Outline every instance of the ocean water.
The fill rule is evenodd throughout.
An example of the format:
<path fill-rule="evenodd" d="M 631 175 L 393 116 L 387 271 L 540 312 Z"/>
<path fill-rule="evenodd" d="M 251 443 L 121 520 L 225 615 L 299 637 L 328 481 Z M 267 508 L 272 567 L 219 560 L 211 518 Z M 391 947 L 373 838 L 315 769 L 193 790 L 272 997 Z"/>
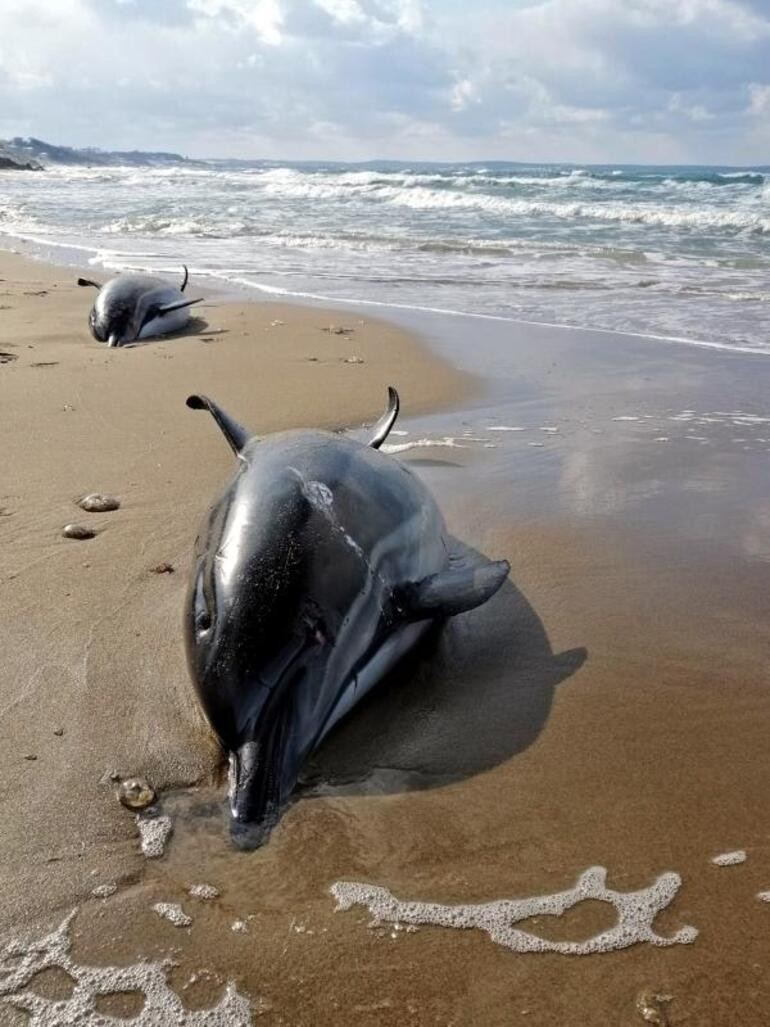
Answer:
<path fill-rule="evenodd" d="M 222 161 L 156 167 L 52 167 L 43 174 L 0 173 L 0 232 L 9 240 L 22 239 L 47 249 L 61 247 L 99 268 L 174 271 L 185 261 L 191 270 L 269 294 L 466 313 L 491 317 L 619 331 L 770 353 L 770 167 L 747 169 L 696 167 L 524 165 L 501 163 L 452 165 L 383 163 L 364 165 Z"/>

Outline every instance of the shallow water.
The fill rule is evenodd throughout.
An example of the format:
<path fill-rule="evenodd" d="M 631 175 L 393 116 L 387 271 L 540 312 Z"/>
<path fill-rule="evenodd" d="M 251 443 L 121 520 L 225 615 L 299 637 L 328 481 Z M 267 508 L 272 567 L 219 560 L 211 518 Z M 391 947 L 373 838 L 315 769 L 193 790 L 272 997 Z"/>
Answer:
<path fill-rule="evenodd" d="M 769 352 L 770 296 L 768 289 L 770 221 L 770 171 L 766 168 L 526 165 L 302 164 L 203 162 L 193 165 L 150 167 L 52 167 L 44 174 L 0 173 L 0 231 L 8 237 L 71 252 L 99 267 L 176 271 L 184 261 L 194 271 L 272 295 L 298 295 L 448 311 L 664 336 Z"/>

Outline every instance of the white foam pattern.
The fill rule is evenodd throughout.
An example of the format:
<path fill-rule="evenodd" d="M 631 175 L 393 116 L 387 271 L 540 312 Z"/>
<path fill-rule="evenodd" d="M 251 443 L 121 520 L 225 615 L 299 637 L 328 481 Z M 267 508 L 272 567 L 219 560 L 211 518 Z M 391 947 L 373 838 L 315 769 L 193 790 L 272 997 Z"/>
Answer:
<path fill-rule="evenodd" d="M 53 932 L 39 939 L 27 942 L 12 940 L 0 949 L 0 1014 L 3 1003 L 25 1012 L 29 1015 L 28 1027 L 183 1027 L 249 1027 L 252 1022 L 252 1007 L 250 1002 L 238 993 L 233 981 L 228 983 L 218 1004 L 210 1009 L 188 1010 L 167 983 L 167 966 L 160 963 L 143 962 L 123 967 L 100 966 L 94 967 L 79 965 L 71 956 L 70 926 L 77 911 L 73 911 Z M 27 988 L 37 973 L 56 967 L 67 973 L 74 982 L 72 994 L 64 1000 L 48 999 Z M 126 992 L 142 992 L 145 1003 L 140 1012 L 131 1019 L 113 1017 L 97 1011 L 96 1004 L 97 997 Z"/>
<path fill-rule="evenodd" d="M 657 914 L 671 903 L 680 888 L 682 878 L 675 872 L 664 873 L 648 888 L 625 893 L 608 888 L 606 884 L 606 869 L 597 865 L 584 871 L 573 888 L 554 894 L 521 899 L 502 899 L 485 903 L 449 905 L 397 900 L 387 888 L 357 882 L 336 882 L 331 889 L 339 910 L 347 910 L 356 905 L 365 905 L 377 920 L 415 925 L 430 925 L 461 929 L 475 928 L 486 932 L 493 941 L 516 952 L 554 952 L 571 955 L 582 955 L 619 950 L 644 942 L 659 946 L 693 943 L 698 933 L 694 927 L 685 926 L 669 937 L 658 935 L 652 927 Z M 610 903 L 617 911 L 618 920 L 615 925 L 593 937 L 579 941 L 548 940 L 514 926 L 521 921 L 537 915 L 560 916 L 579 903 L 588 899 Z"/>
<path fill-rule="evenodd" d="M 143 854 L 148 858 L 158 858 L 164 855 L 166 843 L 172 831 L 172 819 L 168 816 L 145 816 L 138 814 L 135 819 L 140 833 L 140 843 Z"/>

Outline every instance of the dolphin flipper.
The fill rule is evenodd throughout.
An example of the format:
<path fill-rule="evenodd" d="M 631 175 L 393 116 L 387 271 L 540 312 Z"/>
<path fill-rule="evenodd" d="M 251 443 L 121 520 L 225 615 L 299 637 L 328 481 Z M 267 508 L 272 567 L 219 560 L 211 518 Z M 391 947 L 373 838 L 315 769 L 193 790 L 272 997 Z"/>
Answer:
<path fill-rule="evenodd" d="M 234 452 L 237 456 L 241 455 L 242 451 L 252 436 L 248 431 L 235 421 L 215 403 L 207 397 L 202 395 L 190 395 L 186 401 L 186 405 L 192 409 L 206 409 L 212 414 Z"/>
<path fill-rule="evenodd" d="M 155 312 L 155 316 L 162 316 L 176 310 L 191 306 L 203 301 L 203 297 L 191 300 L 187 300 L 175 301 L 158 307 Z"/>
<path fill-rule="evenodd" d="M 370 448 L 379 449 L 388 436 L 395 422 L 399 412 L 400 403 L 398 394 L 395 388 L 388 386 L 389 405 L 388 408 L 381 418 L 377 422 L 374 429 L 374 434 L 368 444 Z"/>
<path fill-rule="evenodd" d="M 506 560 L 490 561 L 482 557 L 477 557 L 472 561 L 464 559 L 461 566 L 451 566 L 446 570 L 429 576 L 417 582 L 410 582 L 397 589 L 394 596 L 395 602 L 404 617 L 411 622 L 433 618 L 454 616 L 483 604 L 499 590 L 509 573 L 510 565 Z"/>
<path fill-rule="evenodd" d="M 81 287 L 94 287 L 99 291 L 102 287 L 100 284 L 91 280 L 80 277 L 77 280 L 77 285 Z"/>

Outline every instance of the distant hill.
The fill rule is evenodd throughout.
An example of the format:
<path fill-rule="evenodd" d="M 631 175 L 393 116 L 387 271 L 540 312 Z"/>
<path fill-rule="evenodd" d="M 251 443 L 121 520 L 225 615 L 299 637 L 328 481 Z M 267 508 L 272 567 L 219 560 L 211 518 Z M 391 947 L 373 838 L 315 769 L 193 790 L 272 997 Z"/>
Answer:
<path fill-rule="evenodd" d="M 178 164 L 196 164 L 200 162 L 191 161 L 179 154 L 163 152 L 123 151 L 109 151 L 96 148 L 77 148 L 54 144 L 32 137 L 27 138 L 15 137 L 9 140 L 0 141 L 0 157 L 16 162 L 17 166 L 28 167 L 49 164 L 90 165 L 108 166 L 113 165 L 135 165 L 140 166 Z"/>
<path fill-rule="evenodd" d="M 1 142 L 0 143 L 0 170 L 42 170 L 42 166 L 36 161 L 31 159 L 26 155 L 22 155 L 14 149 Z"/>

